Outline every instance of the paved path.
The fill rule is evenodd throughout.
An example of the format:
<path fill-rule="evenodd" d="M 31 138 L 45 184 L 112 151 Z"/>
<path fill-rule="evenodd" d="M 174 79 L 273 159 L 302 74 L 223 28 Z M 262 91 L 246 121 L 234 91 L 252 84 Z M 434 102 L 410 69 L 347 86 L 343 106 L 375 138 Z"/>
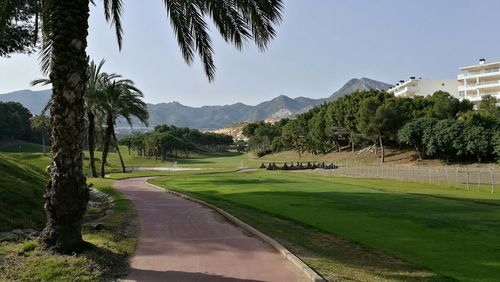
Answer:
<path fill-rule="evenodd" d="M 140 226 L 139 239 L 135 255 L 132 259 L 131 264 L 132 269 L 126 281 L 220 281 L 224 282 L 251 281 L 304 281 L 303 277 L 296 268 L 287 261 L 274 249 L 259 239 L 247 234 L 243 230 L 228 222 L 216 212 L 197 203 L 181 198 L 144 184 L 146 177 L 114 181 L 114 187 L 125 194 L 134 204 L 138 211 Z"/>

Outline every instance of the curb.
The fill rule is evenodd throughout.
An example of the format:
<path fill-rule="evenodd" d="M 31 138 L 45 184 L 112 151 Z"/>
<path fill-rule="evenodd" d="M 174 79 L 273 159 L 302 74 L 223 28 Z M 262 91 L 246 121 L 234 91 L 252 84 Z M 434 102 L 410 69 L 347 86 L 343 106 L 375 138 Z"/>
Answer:
<path fill-rule="evenodd" d="M 200 204 L 210 208 L 216 211 L 230 221 L 234 223 L 259 238 L 273 247 L 283 256 L 290 262 L 301 270 L 310 280 L 316 282 L 322 282 L 326 280 L 296 256 L 275 240 L 249 225 L 223 210 L 211 204 L 205 202 L 201 200 L 193 198 L 184 194 L 171 190 L 167 188 L 163 188 L 147 182 L 148 179 L 146 179 L 145 184 L 156 189 L 162 190 L 177 196 Z"/>

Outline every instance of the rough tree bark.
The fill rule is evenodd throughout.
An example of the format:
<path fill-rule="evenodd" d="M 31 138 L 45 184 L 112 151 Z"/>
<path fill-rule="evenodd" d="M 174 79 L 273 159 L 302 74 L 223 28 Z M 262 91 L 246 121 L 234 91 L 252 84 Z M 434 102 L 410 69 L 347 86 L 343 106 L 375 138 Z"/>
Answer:
<path fill-rule="evenodd" d="M 50 32 L 49 36 L 52 43 L 52 66 L 50 77 L 53 87 L 52 102 L 50 107 L 52 131 L 52 162 L 50 166 L 50 179 L 46 187 L 45 197 L 45 209 L 47 213 L 47 223 L 39 238 L 39 242 L 43 249 L 66 254 L 83 250 L 86 245 L 82 238 L 81 229 L 83 216 L 86 210 L 89 197 L 89 193 L 82 167 L 83 161 L 83 150 L 84 132 L 80 129 L 84 128 L 84 103 L 83 96 L 85 92 L 87 57 L 86 52 L 88 29 L 89 7 L 89 0 L 53 0 L 44 2 L 44 17 Z"/>
<path fill-rule="evenodd" d="M 87 114 L 88 124 L 88 136 L 89 158 L 89 162 L 91 170 L 91 176 L 95 178 L 96 176 L 97 178 L 97 173 L 95 163 L 94 150 L 95 152 L 95 116 L 93 112 L 88 110 Z"/>

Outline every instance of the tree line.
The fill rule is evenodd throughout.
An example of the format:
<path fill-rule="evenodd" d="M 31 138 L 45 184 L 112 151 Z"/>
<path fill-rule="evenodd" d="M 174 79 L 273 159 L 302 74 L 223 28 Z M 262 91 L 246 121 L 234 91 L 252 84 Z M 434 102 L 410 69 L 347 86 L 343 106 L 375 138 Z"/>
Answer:
<path fill-rule="evenodd" d="M 283 150 L 295 150 L 300 155 L 305 152 L 316 154 L 324 154 L 335 151 L 348 150 L 354 151 L 359 148 L 372 145 L 380 149 L 380 161 L 385 162 L 385 146 L 408 147 L 414 148 L 419 158 L 437 158 L 447 161 L 479 161 L 500 159 L 500 113 L 495 97 L 484 96 L 476 110 L 469 100 L 459 101 L 448 93 L 439 91 L 430 96 L 409 98 L 405 97 L 395 97 L 387 92 L 371 90 L 373 91 L 360 91 L 314 108 L 290 120 L 285 119 L 273 124 L 261 122 L 247 124 L 243 130 L 248 139 L 249 148 L 257 152 L 259 156 Z"/>
<path fill-rule="evenodd" d="M 26 108 L 21 104 L 17 102 L 0 102 L 0 140 L 22 140 L 24 141 L 43 144 L 48 138 L 49 126 L 48 121 L 41 116 L 35 116 Z"/>
<path fill-rule="evenodd" d="M 233 138 L 227 135 L 208 132 L 202 132 L 196 129 L 184 128 L 166 125 L 160 125 L 155 127 L 153 132 L 148 132 L 144 133 L 138 132 L 133 133 L 120 139 L 120 145 L 127 146 L 129 154 L 131 154 L 131 150 L 135 150 L 138 156 L 155 157 L 156 160 L 160 159 L 162 163 L 169 156 L 177 157 L 181 154 L 189 158 L 189 152 L 198 151 L 226 151 L 233 143 Z"/>

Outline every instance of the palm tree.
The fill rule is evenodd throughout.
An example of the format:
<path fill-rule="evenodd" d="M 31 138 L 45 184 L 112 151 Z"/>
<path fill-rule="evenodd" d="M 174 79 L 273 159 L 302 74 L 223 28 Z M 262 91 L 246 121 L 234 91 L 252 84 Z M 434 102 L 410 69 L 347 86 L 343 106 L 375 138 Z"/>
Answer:
<path fill-rule="evenodd" d="M 113 74 L 109 74 L 102 72 L 102 68 L 106 60 L 103 60 L 97 65 L 91 60 L 88 73 L 89 77 L 87 85 L 87 90 L 85 94 L 85 108 L 88 125 L 88 134 L 87 132 L 89 155 L 89 161 L 92 177 L 97 177 L 97 173 L 94 154 L 95 150 L 95 125 L 96 115 L 102 114 L 104 113 L 99 112 L 99 101 L 104 94 L 104 90 L 109 81 L 120 76 Z"/>
<path fill-rule="evenodd" d="M 146 103 L 141 99 L 144 97 L 142 92 L 134 86 L 133 81 L 125 79 L 117 79 L 109 82 L 102 90 L 102 94 L 98 98 L 98 106 L 105 119 L 106 129 L 103 142 L 104 143 L 101 167 L 101 177 L 105 177 L 105 167 L 110 144 L 112 139 L 120 159 L 122 168 L 122 172 L 125 172 L 125 166 L 119 148 L 118 142 L 114 128 L 118 118 L 123 117 L 131 127 L 132 125 L 132 117 L 134 116 L 147 126 L 149 116 Z"/>
<path fill-rule="evenodd" d="M 43 156 L 44 155 L 46 154 L 45 149 L 45 136 L 48 132 L 50 128 L 50 123 L 49 119 L 46 115 L 42 113 L 43 114 L 35 115 L 30 119 L 31 128 L 40 130 L 42 139 Z"/>
<path fill-rule="evenodd" d="M 89 26 L 89 5 L 94 0 L 0 0 L 0 34 L 4 34 L 6 30 L 33 28 L 34 32 L 19 35 L 33 36 L 33 40 L 21 41 L 13 37 L 2 37 L 6 42 L 7 47 L 11 46 L 25 45 L 26 48 L 7 48 L 7 52 L 0 52 L 0 55 L 6 55 L 10 52 L 20 51 L 29 52 L 38 35 L 38 19 L 41 19 L 42 38 L 41 65 L 53 83 L 53 93 L 50 111 L 51 115 L 53 160 L 51 166 L 50 178 L 45 195 L 46 202 L 45 206 L 48 217 L 47 223 L 39 239 L 41 247 L 63 253 L 70 253 L 81 250 L 85 245 L 81 235 L 81 224 L 87 205 L 89 194 L 82 168 L 83 131 L 85 111 L 84 98 L 88 78 L 87 71 L 86 51 Z M 163 0 L 169 18 L 182 54 L 187 63 L 191 64 L 197 53 L 200 57 L 209 80 L 213 80 L 215 73 L 212 42 L 208 30 L 207 18 L 212 20 L 216 28 L 226 42 L 234 44 L 237 49 L 241 49 L 245 42 L 253 40 L 260 50 L 265 50 L 269 41 L 275 37 L 274 26 L 281 21 L 282 0 Z M 113 24 L 116 30 L 119 48 L 122 46 L 122 28 L 121 24 L 122 0 L 103 0 L 106 19 Z M 25 24 L 18 24 L 20 15 L 27 15 L 22 18 Z"/>
<path fill-rule="evenodd" d="M 102 71 L 105 61 L 104 59 L 98 64 L 91 60 L 88 69 L 88 78 L 84 100 L 87 123 L 87 140 L 89 152 L 89 165 L 91 169 L 91 177 L 97 177 L 97 172 L 95 164 L 95 158 L 94 154 L 95 150 L 95 123 L 96 115 L 100 114 L 96 108 L 98 99 L 102 94 L 102 90 L 109 80 L 119 77 L 117 74 L 108 74 Z M 50 79 L 38 79 L 31 82 L 31 86 L 40 85 L 44 86 L 51 84 Z M 42 112 L 44 114 L 50 109 L 51 99 L 44 108 Z"/>

